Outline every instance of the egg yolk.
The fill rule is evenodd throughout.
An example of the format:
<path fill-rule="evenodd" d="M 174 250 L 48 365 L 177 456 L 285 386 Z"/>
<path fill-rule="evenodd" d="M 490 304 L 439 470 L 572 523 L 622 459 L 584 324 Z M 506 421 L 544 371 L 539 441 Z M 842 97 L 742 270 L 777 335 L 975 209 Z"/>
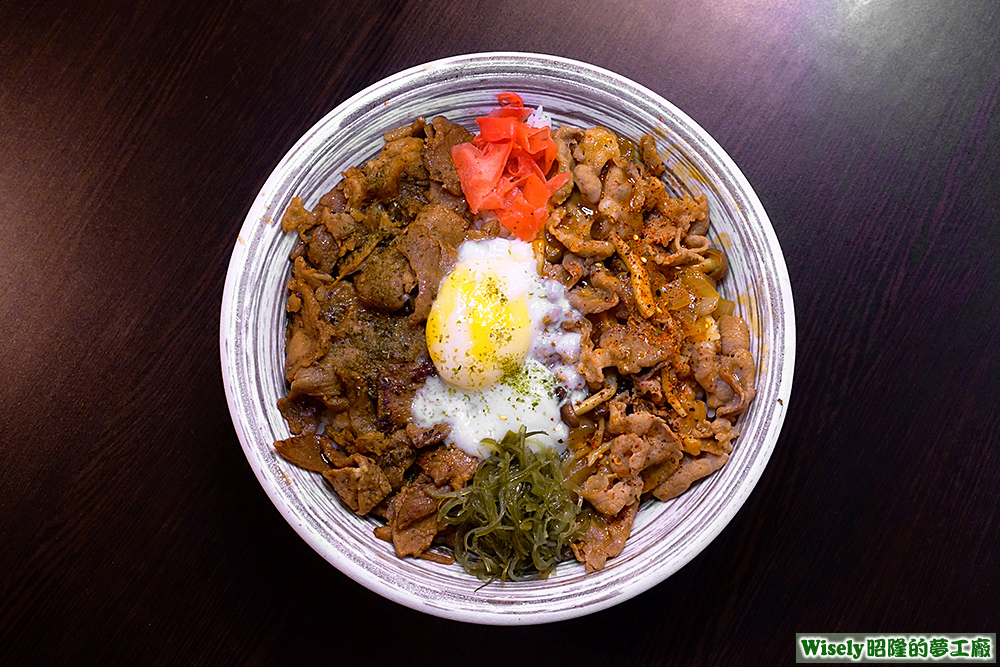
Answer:
<path fill-rule="evenodd" d="M 448 383 L 463 389 L 475 389 L 491 386 L 508 373 L 520 367 L 529 351 L 531 340 L 531 322 L 524 294 L 513 294 L 502 275 L 486 266 L 460 263 L 442 282 L 426 323 L 426 337 L 430 356 L 441 378 Z"/>

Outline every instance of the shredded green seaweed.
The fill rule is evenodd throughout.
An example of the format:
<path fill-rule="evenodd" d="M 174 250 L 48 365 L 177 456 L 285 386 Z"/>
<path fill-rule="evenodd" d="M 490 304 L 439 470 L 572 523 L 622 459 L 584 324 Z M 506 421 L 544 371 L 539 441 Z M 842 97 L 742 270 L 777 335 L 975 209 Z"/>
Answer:
<path fill-rule="evenodd" d="M 487 582 L 498 580 L 513 581 L 547 577 L 559 562 L 571 554 L 570 544 L 586 527 L 580 516 L 580 508 L 564 484 L 564 467 L 554 449 L 544 447 L 536 454 L 525 442 L 531 435 L 523 425 L 517 433 L 510 431 L 499 441 L 488 439 L 482 441 L 493 452 L 480 465 L 470 484 L 460 490 L 444 494 L 438 512 L 439 519 L 445 524 L 457 527 L 454 549 L 456 559 L 466 571 Z"/>

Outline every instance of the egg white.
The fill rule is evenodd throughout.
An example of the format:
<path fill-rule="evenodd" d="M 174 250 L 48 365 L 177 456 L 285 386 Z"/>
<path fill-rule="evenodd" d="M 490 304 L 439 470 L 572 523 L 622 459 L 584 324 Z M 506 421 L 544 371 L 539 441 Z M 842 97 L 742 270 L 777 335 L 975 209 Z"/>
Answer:
<path fill-rule="evenodd" d="M 582 315 L 570 306 L 561 283 L 540 278 L 536 270 L 537 262 L 530 244 L 514 240 L 492 239 L 484 241 L 467 241 L 460 246 L 455 271 L 468 271 L 470 266 L 484 267 L 501 282 L 508 297 L 525 300 L 530 321 L 524 325 L 530 340 L 527 352 L 515 367 L 507 367 L 490 382 L 482 383 L 480 377 L 461 377 L 460 363 L 463 358 L 472 358 L 470 339 L 460 329 L 468 313 L 456 312 L 451 315 L 454 322 L 440 322 L 437 331 L 446 333 L 428 341 L 428 347 L 439 346 L 432 353 L 432 360 L 448 359 L 448 370 L 428 379 L 416 394 L 411 407 L 414 423 L 425 428 L 443 422 L 452 426 L 447 441 L 471 455 L 481 458 L 489 454 L 480 442 L 485 438 L 500 439 L 509 430 L 516 431 L 523 424 L 529 432 L 538 431 L 528 442 L 533 448 L 552 447 L 561 452 L 565 450 L 568 428 L 561 420 L 560 408 L 564 400 L 582 400 L 586 395 L 584 379 L 577 369 L 581 347 L 581 333 L 563 329 L 564 322 L 579 321 Z M 557 398 L 557 387 L 565 389 L 566 399 Z M 447 342 L 448 349 L 441 349 L 442 342 Z M 455 331 L 447 329 L 454 323 Z"/>

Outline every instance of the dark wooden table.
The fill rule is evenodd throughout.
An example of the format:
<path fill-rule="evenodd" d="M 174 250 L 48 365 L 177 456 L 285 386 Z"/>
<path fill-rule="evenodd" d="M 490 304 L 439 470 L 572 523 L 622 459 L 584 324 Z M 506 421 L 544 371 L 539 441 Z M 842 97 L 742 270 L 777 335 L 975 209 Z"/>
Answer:
<path fill-rule="evenodd" d="M 793 661 L 794 632 L 997 632 L 1000 621 L 1000 379 L 1000 6 L 993 2 L 869 2 L 862 0 L 725 0 L 610 2 L 187 2 L 182 1 L 0 3 L 0 559 L 0 664 L 452 664 L 773 664 Z M 787 259 L 797 308 L 798 359 L 789 415 L 771 462 L 744 508 L 709 547 L 673 577 L 631 601 L 590 617 L 541 627 L 491 628 L 440 620 L 388 602 L 340 574 L 297 536 L 270 503 L 247 464 L 230 420 L 221 377 L 218 343 L 219 312 L 227 264 L 242 219 L 267 176 L 293 142 L 331 108 L 369 84 L 411 65 L 450 55 L 493 49 L 559 54 L 610 68 L 663 94 L 709 131 L 741 167 L 767 209 Z"/>

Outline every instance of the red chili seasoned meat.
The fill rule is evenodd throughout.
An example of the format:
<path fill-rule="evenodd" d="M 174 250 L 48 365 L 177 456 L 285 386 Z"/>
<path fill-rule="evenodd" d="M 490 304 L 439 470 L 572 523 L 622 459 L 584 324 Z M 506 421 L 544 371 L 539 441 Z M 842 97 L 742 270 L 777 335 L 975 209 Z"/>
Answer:
<path fill-rule="evenodd" d="M 672 499 L 726 464 L 739 431 L 737 421 L 754 399 L 756 375 L 749 328 L 718 290 L 727 270 L 724 252 L 709 245 L 709 200 L 659 178 L 668 170 L 650 134 L 633 141 L 602 127 L 583 129 L 565 127 L 553 130 L 555 157 L 548 178 L 565 173 L 570 179 L 550 196 L 545 224 L 533 243 L 541 275 L 560 282 L 580 316 L 572 325 L 581 338 L 580 372 L 586 380 L 589 398 L 560 406 L 563 419 L 571 428 L 567 483 L 582 500 L 588 525 L 571 550 L 590 572 L 622 552 L 641 503 L 648 498 Z M 293 436 L 275 443 L 276 451 L 291 463 L 322 475 L 336 495 L 353 511 L 385 520 L 374 533 L 393 544 L 396 555 L 448 560 L 434 546 L 453 543 L 455 532 L 445 529 L 437 514 L 440 497 L 472 483 L 479 461 L 444 443 L 450 431 L 446 423 L 427 428 L 412 423 L 411 404 L 416 391 L 435 371 L 426 347 L 425 322 L 443 278 L 454 266 L 462 242 L 508 235 L 495 215 L 471 215 L 451 156 L 454 146 L 472 141 L 472 133 L 440 116 L 387 131 L 380 155 L 343 173 L 342 181 L 309 210 L 296 198 L 282 216 L 282 230 L 297 235 L 288 283 L 285 375 L 289 393 L 277 402 Z"/>

